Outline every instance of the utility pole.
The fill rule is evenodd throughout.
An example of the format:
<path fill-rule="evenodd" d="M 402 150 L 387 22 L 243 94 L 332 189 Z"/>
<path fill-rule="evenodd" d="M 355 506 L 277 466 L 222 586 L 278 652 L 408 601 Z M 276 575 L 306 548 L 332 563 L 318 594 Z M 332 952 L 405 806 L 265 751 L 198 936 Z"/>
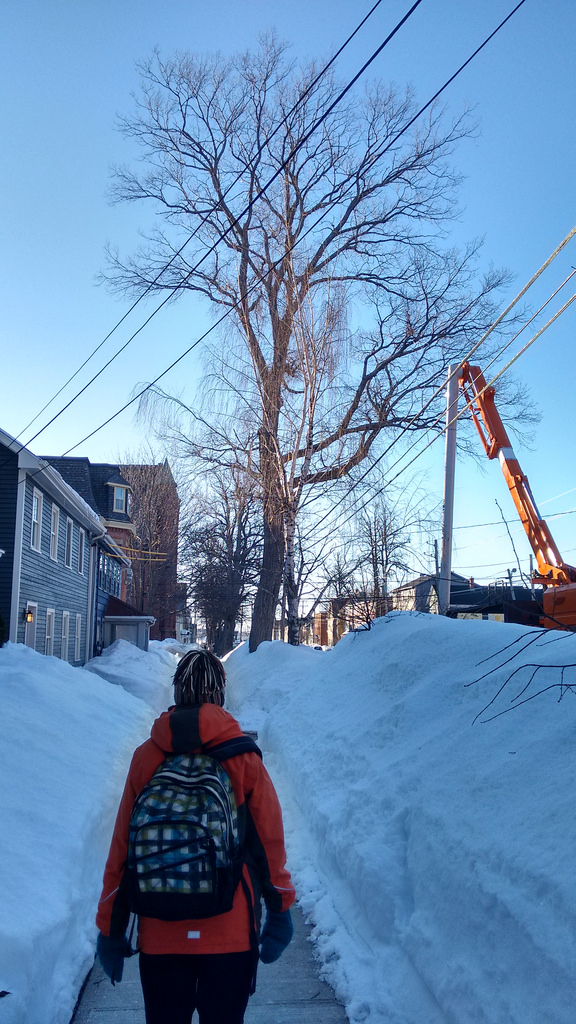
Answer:
<path fill-rule="evenodd" d="M 449 368 L 446 395 L 447 406 L 446 411 L 446 435 L 445 460 L 441 559 L 438 587 L 439 614 L 444 615 L 448 614 L 450 603 L 451 564 L 452 544 L 453 515 L 456 439 L 456 433 L 458 398 L 458 376 L 459 364 L 450 364 Z"/>

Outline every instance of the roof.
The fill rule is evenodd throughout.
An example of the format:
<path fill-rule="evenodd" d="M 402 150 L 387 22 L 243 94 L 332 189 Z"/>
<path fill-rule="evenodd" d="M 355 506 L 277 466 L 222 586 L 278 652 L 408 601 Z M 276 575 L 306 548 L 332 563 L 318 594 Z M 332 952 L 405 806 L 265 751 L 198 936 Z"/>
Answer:
<path fill-rule="evenodd" d="M 0 443 L 13 453 L 17 460 L 18 467 L 26 471 L 31 479 L 36 479 L 39 487 L 43 488 L 50 497 L 61 505 L 66 511 L 77 519 L 97 536 L 102 534 L 103 529 L 93 505 L 85 499 L 84 495 L 51 464 L 50 460 L 37 456 L 4 431 L 0 429 Z"/>
<path fill-rule="evenodd" d="M 426 585 L 436 585 L 440 578 L 435 574 L 424 574 L 394 588 L 394 592 L 413 589 L 420 586 Z M 459 592 L 465 590 L 472 590 L 481 589 L 478 584 L 468 578 L 461 576 L 453 572 L 451 574 L 451 592 Z"/>
<path fill-rule="evenodd" d="M 105 617 L 120 618 L 118 617 L 135 618 L 139 618 L 146 621 L 154 622 L 156 621 L 154 616 L 146 614 L 114 596 L 110 595 L 107 602 L 105 612 Z"/>
<path fill-rule="evenodd" d="M 113 520 L 120 522 L 131 522 L 130 516 L 125 513 L 111 512 L 110 505 L 109 486 L 120 486 L 130 489 L 130 485 L 121 473 L 118 465 L 91 463 L 86 457 L 55 457 L 44 457 L 99 515 L 108 521 Z"/>
<path fill-rule="evenodd" d="M 128 482 L 122 475 L 117 465 L 105 464 L 91 464 L 91 478 L 92 486 L 99 511 L 108 521 L 112 520 L 120 522 L 132 522 L 128 514 L 111 511 L 109 485 L 122 486 L 130 489 Z"/>
<path fill-rule="evenodd" d="M 76 491 L 88 504 L 94 511 L 99 512 L 92 488 L 89 459 L 83 457 L 73 458 L 45 456 L 45 458 Z"/>
<path fill-rule="evenodd" d="M 491 584 L 485 586 L 481 586 L 476 589 L 451 591 L 450 600 L 450 610 L 463 611 L 497 610 L 505 604 L 509 605 L 534 602 L 535 597 L 541 597 L 541 591 L 535 594 L 528 588 L 515 584 L 513 588 L 514 598 L 512 598 L 510 587 L 506 584 L 499 585 Z"/>

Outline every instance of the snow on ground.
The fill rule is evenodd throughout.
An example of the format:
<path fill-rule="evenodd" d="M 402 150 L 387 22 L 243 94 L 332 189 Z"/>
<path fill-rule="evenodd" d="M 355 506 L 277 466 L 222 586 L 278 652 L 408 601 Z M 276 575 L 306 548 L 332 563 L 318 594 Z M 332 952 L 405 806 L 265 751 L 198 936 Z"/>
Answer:
<path fill-rule="evenodd" d="M 284 808 L 289 860 L 323 971 L 356 1024 L 573 1024 L 576 1000 L 576 899 L 573 864 L 576 835 L 573 788 L 575 696 L 564 684 L 576 684 L 576 667 L 561 678 L 559 665 L 576 665 L 576 637 L 487 622 L 464 622 L 400 612 L 378 621 L 369 631 L 348 635 L 331 651 L 266 643 L 250 656 L 244 644 L 227 658 L 228 706 L 246 729 L 256 728 Z M 95 936 L 93 918 L 113 819 L 132 748 L 146 736 L 155 713 L 171 701 L 169 682 L 180 649 L 175 644 L 153 644 L 147 655 L 121 642 L 82 671 L 10 643 L 0 650 L 1 819 L 4 825 L 0 864 L 3 909 L 0 918 L 0 989 L 12 993 L 0 1000 L 0 1024 L 68 1024 L 78 989 L 92 957 Z"/>
<path fill-rule="evenodd" d="M 41 656 L 23 645 L 8 644 L 0 650 L 0 818 L 3 827 L 0 848 L 0 990 L 10 993 L 0 1000 L 0 1024 L 68 1024 L 81 985 L 93 961 L 95 937 L 94 916 L 115 813 L 133 748 L 147 736 L 158 705 L 168 706 L 175 658 L 161 649 L 145 653 L 120 640 L 98 662 L 98 672 L 74 668 L 57 658 Z M 121 678 L 134 693 L 141 684 L 143 694 L 154 697 L 154 708 L 115 683 Z M 103 678 L 108 664 L 113 685 Z"/>
<path fill-rule="evenodd" d="M 84 668 L 121 687 L 134 696 L 143 700 L 152 707 L 158 715 L 172 702 L 172 690 L 170 684 L 177 662 L 174 657 L 187 649 L 175 642 L 152 642 L 149 651 L 145 652 L 125 640 L 118 640 L 108 648 L 104 649 L 100 657 L 93 658 Z M 159 685 L 159 679 L 163 681 L 164 685 Z"/>
<path fill-rule="evenodd" d="M 378 621 L 371 630 L 346 636 L 331 652 L 264 644 L 251 656 L 242 648 L 229 657 L 229 705 L 246 725 L 256 721 L 264 749 L 273 753 L 274 774 L 285 809 L 289 856 L 303 908 L 314 924 L 314 936 L 326 975 L 345 1005 L 351 1021 L 400 1024 L 573 1024 L 576 999 L 576 887 L 574 879 L 576 828 L 573 784 L 576 696 L 555 688 L 487 723 L 481 720 L 513 707 L 510 702 L 526 685 L 534 669 L 522 669 L 475 725 L 474 720 L 516 667 L 528 662 L 549 665 L 576 663 L 576 635 L 544 634 L 512 625 L 399 613 Z M 561 680 L 559 670 L 541 669 L 516 703 Z M 467 685 L 491 669 L 492 673 L 476 685 Z"/>

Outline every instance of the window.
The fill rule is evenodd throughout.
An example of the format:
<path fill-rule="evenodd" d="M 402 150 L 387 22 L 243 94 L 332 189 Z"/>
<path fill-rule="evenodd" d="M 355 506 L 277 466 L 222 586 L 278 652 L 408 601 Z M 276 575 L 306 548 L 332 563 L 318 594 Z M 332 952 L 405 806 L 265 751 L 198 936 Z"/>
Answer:
<path fill-rule="evenodd" d="M 32 508 L 31 541 L 31 547 L 37 551 L 41 550 L 42 513 L 42 503 L 43 501 L 41 492 L 35 488 L 33 489 Z"/>
<path fill-rule="evenodd" d="M 78 571 L 80 574 L 84 574 L 85 548 L 85 531 L 80 528 L 79 533 L 78 560 Z"/>
<path fill-rule="evenodd" d="M 53 655 L 54 633 L 54 622 L 55 614 L 54 609 L 47 609 L 46 616 L 45 648 L 45 655 Z"/>
<path fill-rule="evenodd" d="M 123 487 L 114 486 L 114 511 L 124 513 L 126 509 L 126 489 Z"/>
<path fill-rule="evenodd" d="M 117 559 L 108 556 L 101 550 L 99 556 L 98 579 L 98 588 L 114 596 L 120 597 L 121 593 L 122 575 L 122 566 Z"/>
<path fill-rule="evenodd" d="M 65 557 L 65 563 L 66 567 L 71 568 L 72 566 L 72 552 L 73 530 L 73 521 L 68 517 L 66 527 L 66 534 Z"/>
<path fill-rule="evenodd" d="M 64 661 L 68 659 L 69 624 L 70 616 L 69 611 L 63 611 L 62 616 L 61 650 L 61 657 Z"/>
<path fill-rule="evenodd" d="M 77 613 L 76 615 L 75 630 L 75 640 L 74 661 L 80 661 L 81 643 L 81 624 L 82 618 L 81 614 Z"/>
<path fill-rule="evenodd" d="M 50 558 L 55 561 L 57 561 L 58 555 L 58 542 L 59 520 L 59 510 L 57 506 L 53 504 L 52 508 L 50 542 Z"/>

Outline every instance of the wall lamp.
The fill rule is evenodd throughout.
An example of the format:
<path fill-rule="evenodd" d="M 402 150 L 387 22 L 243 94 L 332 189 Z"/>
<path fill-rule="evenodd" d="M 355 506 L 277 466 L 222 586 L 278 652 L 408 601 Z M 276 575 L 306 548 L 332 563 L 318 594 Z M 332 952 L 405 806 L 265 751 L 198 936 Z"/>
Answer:
<path fill-rule="evenodd" d="M 32 623 L 34 620 L 34 614 L 33 610 L 29 608 L 24 608 L 24 621 L 27 623 Z"/>

